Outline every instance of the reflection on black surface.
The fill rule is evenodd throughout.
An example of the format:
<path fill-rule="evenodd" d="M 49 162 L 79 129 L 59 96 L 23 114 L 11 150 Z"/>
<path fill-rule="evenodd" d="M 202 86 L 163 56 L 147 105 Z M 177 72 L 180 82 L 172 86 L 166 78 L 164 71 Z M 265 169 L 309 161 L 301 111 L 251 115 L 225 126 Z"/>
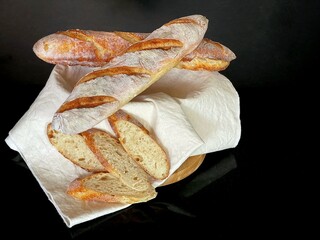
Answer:
<path fill-rule="evenodd" d="M 118 232 L 122 234 L 131 234 L 145 231 L 146 228 L 151 231 L 163 229 L 178 231 L 185 231 L 188 226 L 195 228 L 205 224 L 206 215 L 216 211 L 220 203 L 214 202 L 215 194 L 219 194 L 216 190 L 215 182 L 237 167 L 236 159 L 231 150 L 224 151 L 208 154 L 202 164 L 193 174 L 182 180 L 176 183 L 157 188 L 158 194 L 157 198 L 145 203 L 134 204 L 127 208 L 111 214 L 104 216 L 76 225 L 71 228 L 65 227 L 65 232 L 73 239 L 86 239 L 89 237 L 100 236 L 106 233 L 110 234 Z M 24 168 L 28 168 L 19 154 L 11 160 L 13 163 Z M 59 217 L 57 212 L 57 219 Z"/>
<path fill-rule="evenodd" d="M 205 170 L 196 176 L 180 191 L 180 195 L 184 196 L 185 197 L 189 197 L 196 193 L 200 191 L 205 187 L 209 185 L 215 181 L 220 178 L 233 169 L 237 167 L 236 161 L 234 155 L 230 153 L 224 157 L 218 162 L 217 163 L 206 170 Z"/>
<path fill-rule="evenodd" d="M 72 237 L 76 238 L 88 236 L 92 236 L 92 233 L 97 234 L 104 229 L 111 229 L 112 232 L 119 231 L 130 233 L 136 233 L 143 230 L 147 227 L 150 231 L 159 230 L 163 228 L 170 230 L 182 230 L 191 225 L 195 227 L 199 224 L 204 223 L 205 219 L 202 212 L 204 207 L 211 207 L 206 203 L 202 204 L 197 202 L 197 194 L 209 194 L 205 197 L 210 201 L 210 197 L 214 197 L 214 195 L 210 195 L 210 186 L 217 180 L 229 172 L 237 167 L 235 156 L 231 153 L 227 151 L 217 154 L 212 154 L 213 159 L 205 159 L 204 163 L 199 168 L 195 173 L 185 179 L 173 184 L 157 188 L 158 192 L 158 197 L 144 204 L 138 204 L 132 205 L 128 208 L 107 216 L 74 226 L 69 230 Z M 205 191 L 209 188 L 208 192 Z"/>

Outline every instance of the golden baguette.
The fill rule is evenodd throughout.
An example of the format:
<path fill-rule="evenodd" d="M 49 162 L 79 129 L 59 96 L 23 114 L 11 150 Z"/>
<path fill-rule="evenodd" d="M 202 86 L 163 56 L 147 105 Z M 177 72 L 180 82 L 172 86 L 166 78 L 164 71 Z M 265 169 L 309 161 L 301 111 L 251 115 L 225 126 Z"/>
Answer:
<path fill-rule="evenodd" d="M 109 32 L 74 29 L 61 31 L 51 34 L 40 39 L 33 45 L 33 50 L 37 57 L 48 63 L 54 64 L 71 65 L 79 65 L 95 67 L 103 66 L 114 57 L 121 54 L 130 46 L 146 38 L 150 34 L 146 33 L 120 32 L 121 31 Z M 220 43 L 204 38 L 197 48 L 189 54 L 182 58 L 180 63 L 175 67 L 194 70 L 222 71 L 228 67 L 231 61 L 236 58 L 235 54 L 228 48 Z"/>
<path fill-rule="evenodd" d="M 199 45 L 203 38 L 208 26 L 208 19 L 201 15 L 193 15 L 174 20 L 162 26 L 154 31 L 145 39 L 130 46 L 125 52 L 120 55 L 116 56 L 102 68 L 100 70 L 91 72 L 84 76 L 73 89 L 70 95 L 53 116 L 52 125 L 53 129 L 66 133 L 73 134 L 85 131 L 91 128 L 118 110 L 123 106 L 158 80 L 180 62 L 182 58 L 189 54 Z"/>

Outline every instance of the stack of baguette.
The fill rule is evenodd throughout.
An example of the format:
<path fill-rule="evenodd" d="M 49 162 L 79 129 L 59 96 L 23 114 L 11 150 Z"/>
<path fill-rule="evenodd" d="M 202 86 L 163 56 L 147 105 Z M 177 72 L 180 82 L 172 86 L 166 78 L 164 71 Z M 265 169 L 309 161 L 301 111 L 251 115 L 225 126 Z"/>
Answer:
<path fill-rule="evenodd" d="M 33 48 L 36 55 L 41 59 L 51 64 L 78 65 L 97 67 L 77 81 L 69 96 L 54 114 L 51 121 L 47 126 L 47 134 L 51 143 L 64 157 L 80 167 L 88 171 L 88 175 L 74 180 L 67 189 L 67 193 L 77 199 L 91 201 L 116 202 L 133 204 L 150 200 L 156 197 L 157 193 L 152 184 L 154 180 L 164 180 L 169 176 L 170 168 L 170 162 L 165 150 L 142 124 L 129 114 L 122 110 L 123 106 L 158 80 L 169 71 L 174 68 L 183 68 L 192 71 L 220 71 L 226 69 L 235 56 L 231 50 L 220 43 L 204 38 L 208 25 L 208 19 L 201 15 L 191 15 L 172 20 L 149 34 L 143 33 L 119 32 L 102 32 L 76 29 L 58 32 L 47 36 L 36 42 Z M 114 133 L 98 129 L 94 126 L 103 121 L 108 121 Z"/>

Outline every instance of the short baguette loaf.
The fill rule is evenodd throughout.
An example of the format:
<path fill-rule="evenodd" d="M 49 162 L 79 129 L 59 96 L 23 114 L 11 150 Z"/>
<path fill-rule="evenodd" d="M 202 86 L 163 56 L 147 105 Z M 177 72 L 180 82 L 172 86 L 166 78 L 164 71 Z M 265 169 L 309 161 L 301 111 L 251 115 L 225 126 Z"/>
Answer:
<path fill-rule="evenodd" d="M 114 57 L 124 52 L 129 46 L 146 38 L 150 34 L 144 33 L 122 32 L 109 32 L 74 29 L 69 29 L 71 30 L 61 31 L 51 34 L 40 39 L 34 44 L 33 49 L 34 53 L 41 59 L 46 62 L 53 64 L 74 65 L 79 65 L 96 67 L 103 66 Z M 226 69 L 232 60 L 236 58 L 235 54 L 228 48 L 220 43 L 204 38 L 197 48 L 189 54 L 182 58 L 180 63 L 175 67 L 193 70 L 199 70 L 220 71 Z"/>
<path fill-rule="evenodd" d="M 149 175 L 156 179 L 165 179 L 169 175 L 170 165 L 168 158 L 165 151 L 162 148 L 157 142 L 150 134 L 148 130 L 135 118 L 124 111 L 120 109 L 115 113 L 107 118 L 112 128 L 116 134 L 120 142 L 125 149 Z"/>
<path fill-rule="evenodd" d="M 68 160 L 82 168 L 88 171 L 93 172 L 103 172 L 107 171 L 106 169 L 100 162 L 95 155 L 86 144 L 85 140 L 81 134 L 74 134 L 72 135 L 63 133 L 52 129 L 50 122 L 47 126 L 47 135 L 50 142 L 57 150 L 59 152 Z"/>
<path fill-rule="evenodd" d="M 85 131 L 91 128 L 115 112 L 155 82 L 166 73 L 180 62 L 180 60 L 195 49 L 201 42 L 207 29 L 208 21 L 203 15 L 192 15 L 173 20 L 152 32 L 147 38 L 130 46 L 124 53 L 115 57 L 101 69 L 89 73 L 79 80 L 70 95 L 53 116 L 52 125 L 53 129 L 67 133 L 73 134 Z"/>
<path fill-rule="evenodd" d="M 131 188 L 121 182 L 118 178 L 113 175 L 109 173 L 95 173 L 88 176 L 74 180 L 69 186 L 67 190 L 68 194 L 77 199 L 89 201 L 111 202 L 116 203 L 132 204 L 136 203 L 149 201 L 157 196 L 157 193 L 153 187 L 151 187 L 143 191 L 138 191 Z"/>
<path fill-rule="evenodd" d="M 117 139 L 105 131 L 97 129 L 91 129 L 80 134 L 85 138 L 87 144 L 92 151 L 97 157 L 101 163 L 108 171 L 114 175 L 127 186 L 138 191 L 143 191 L 151 187 L 151 178 L 125 150 Z"/>

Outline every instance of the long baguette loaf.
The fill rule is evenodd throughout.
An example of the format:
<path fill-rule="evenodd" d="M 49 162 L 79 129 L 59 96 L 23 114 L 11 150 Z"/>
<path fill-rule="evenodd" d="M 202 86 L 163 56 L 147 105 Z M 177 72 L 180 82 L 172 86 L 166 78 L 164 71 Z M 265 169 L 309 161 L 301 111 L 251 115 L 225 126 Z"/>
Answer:
<path fill-rule="evenodd" d="M 122 145 L 125 149 L 149 175 L 156 179 L 165 179 L 169 175 L 170 165 L 169 160 L 166 153 L 163 149 L 155 139 L 143 125 L 135 118 L 124 111 L 120 109 L 112 115 L 107 118 L 112 128 L 119 140 Z"/>
<path fill-rule="evenodd" d="M 152 186 L 144 191 L 138 191 L 131 188 L 121 182 L 118 178 L 113 175 L 109 173 L 96 173 L 81 178 L 75 179 L 69 186 L 67 190 L 68 194 L 77 199 L 88 201 L 112 202 L 117 203 L 131 204 L 148 201 L 156 197 L 157 193 Z"/>
<path fill-rule="evenodd" d="M 73 65 L 79 65 L 97 67 L 104 65 L 114 57 L 121 54 L 130 46 L 146 38 L 150 34 L 146 33 L 120 32 L 109 32 L 75 29 L 69 29 L 71 30 L 61 31 L 51 34 L 40 39 L 33 45 L 33 50 L 37 57 L 44 61 L 52 64 Z M 218 42 L 213 41 L 205 37 L 197 48 L 189 54 L 182 58 L 180 63 L 175 67 L 193 70 L 197 70 L 220 71 L 225 69 L 229 66 L 230 62 L 236 58 L 235 54 L 227 47 Z"/>
<path fill-rule="evenodd" d="M 192 15 L 185 17 L 179 18 L 167 23 L 154 31 L 145 39 L 132 45 L 122 54 L 115 57 L 101 69 L 89 73 L 80 79 L 67 99 L 56 112 L 53 117 L 52 124 L 53 129 L 67 133 L 73 134 L 85 131 L 91 128 L 115 112 L 155 82 L 166 73 L 180 62 L 180 60 L 195 49 L 201 42 L 207 29 L 208 19 L 201 15 Z"/>

